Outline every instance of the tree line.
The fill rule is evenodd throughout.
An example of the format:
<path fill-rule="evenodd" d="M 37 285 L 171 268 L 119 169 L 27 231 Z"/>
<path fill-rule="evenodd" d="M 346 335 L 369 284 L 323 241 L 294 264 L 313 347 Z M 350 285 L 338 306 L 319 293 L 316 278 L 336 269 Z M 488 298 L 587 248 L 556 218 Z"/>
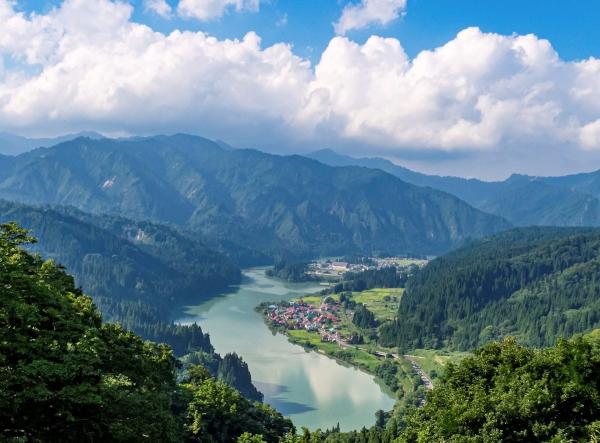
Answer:
<path fill-rule="evenodd" d="M 387 346 L 397 346 L 402 349 L 421 348 L 449 348 L 459 350 L 471 350 L 491 340 L 496 340 L 508 335 L 514 335 L 523 343 L 533 346 L 552 346 L 559 337 L 566 337 L 600 326 L 600 232 L 596 229 L 526 228 L 510 231 L 472 244 L 432 261 L 408 281 L 398 313 L 397 321 L 383 325 L 380 329 L 380 342 Z"/>

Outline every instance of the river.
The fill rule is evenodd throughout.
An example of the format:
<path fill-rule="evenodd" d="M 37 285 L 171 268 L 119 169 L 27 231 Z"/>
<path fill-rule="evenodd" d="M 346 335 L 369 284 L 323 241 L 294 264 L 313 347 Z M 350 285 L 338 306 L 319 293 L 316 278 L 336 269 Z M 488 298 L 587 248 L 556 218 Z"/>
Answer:
<path fill-rule="evenodd" d="M 338 423 L 343 431 L 368 427 L 374 424 L 374 412 L 380 409 L 389 410 L 393 407 L 394 401 L 375 380 L 372 376 L 354 368 L 342 365 L 331 359 L 315 352 L 305 352 L 301 346 L 290 344 L 282 334 L 273 335 L 264 323 L 261 315 L 253 309 L 262 302 L 286 300 L 318 291 L 320 287 L 313 283 L 288 283 L 265 276 L 263 267 L 244 270 L 242 284 L 234 287 L 230 291 L 193 306 L 185 306 L 175 321 L 184 324 L 194 322 L 199 323 L 205 332 L 209 332 L 216 351 L 223 355 L 229 352 L 236 352 L 248 363 L 255 385 L 265 396 L 265 401 L 293 420 L 297 427 L 305 426 L 312 430 L 330 428 Z"/>

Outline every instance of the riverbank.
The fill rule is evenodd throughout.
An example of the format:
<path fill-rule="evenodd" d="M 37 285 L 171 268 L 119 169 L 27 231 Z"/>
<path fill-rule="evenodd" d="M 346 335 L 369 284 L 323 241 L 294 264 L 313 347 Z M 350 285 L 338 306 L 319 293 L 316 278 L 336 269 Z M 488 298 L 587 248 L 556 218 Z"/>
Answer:
<path fill-rule="evenodd" d="M 317 352 L 308 353 L 291 343 L 281 334 L 273 335 L 265 325 L 262 316 L 253 310 L 257 305 L 268 300 L 291 300 L 308 293 L 318 292 L 321 288 L 317 283 L 291 283 L 267 277 L 264 272 L 265 268 L 244 269 L 241 284 L 218 296 L 208 299 L 199 300 L 198 304 L 182 307 L 175 323 L 187 324 L 197 322 L 202 325 L 203 331 L 208 332 L 216 351 L 224 355 L 229 352 L 237 352 L 249 366 L 253 382 L 265 396 L 265 402 L 291 418 L 297 427 L 330 429 L 339 423 L 342 430 L 347 431 L 372 426 L 375 421 L 374 413 L 378 410 L 392 410 L 396 399 L 372 376 L 347 364 L 341 365 L 327 356 Z"/>
<path fill-rule="evenodd" d="M 308 351 L 315 351 L 335 360 L 355 367 L 377 377 L 395 396 L 402 404 L 421 405 L 427 391 L 433 388 L 436 379 L 443 371 L 446 363 L 463 358 L 460 354 L 418 349 L 413 355 L 399 355 L 394 349 L 384 348 L 377 345 L 376 326 L 368 328 L 359 328 L 352 320 L 355 310 L 359 304 L 373 311 L 377 324 L 394 319 L 403 290 L 399 288 L 376 288 L 360 292 L 352 293 L 346 292 L 341 303 L 339 294 L 324 296 L 316 294 L 278 303 L 268 302 L 257 306 L 256 310 L 261 313 L 266 324 L 273 333 L 283 334 L 291 343 L 301 346 Z"/>

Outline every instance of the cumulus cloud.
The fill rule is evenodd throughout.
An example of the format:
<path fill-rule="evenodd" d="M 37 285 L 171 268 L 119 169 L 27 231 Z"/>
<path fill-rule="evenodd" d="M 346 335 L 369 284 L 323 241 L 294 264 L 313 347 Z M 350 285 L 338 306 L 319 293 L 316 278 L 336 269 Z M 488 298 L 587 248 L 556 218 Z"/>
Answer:
<path fill-rule="evenodd" d="M 166 35 L 131 20 L 131 5 L 107 0 L 69 0 L 44 15 L 28 15 L 15 11 L 10 1 L 0 0 L 0 57 L 12 60 L 0 73 L 0 129 L 31 134 L 52 133 L 89 129 L 119 133 L 139 133 L 184 131 L 227 140 L 242 146 L 280 147 L 285 146 L 360 146 L 393 156 L 407 149 L 425 152 L 495 152 L 501 149 L 559 149 L 566 158 L 582 152 L 600 152 L 600 60 L 593 58 L 572 63 L 562 60 L 548 41 L 532 35 L 497 35 L 469 27 L 441 47 L 425 51 L 410 59 L 397 39 L 372 36 L 363 45 L 341 36 L 333 38 L 315 66 L 293 53 L 292 46 L 282 43 L 263 48 L 259 35 L 250 33 L 240 40 L 221 40 L 201 32 L 175 31 Z"/>
<path fill-rule="evenodd" d="M 249 11 L 258 11 L 259 7 L 259 0 L 180 0 L 177 9 L 179 15 L 189 18 L 194 18 L 200 20 L 209 20 L 223 16 L 228 9 L 233 9 L 238 12 L 246 10 Z"/>
<path fill-rule="evenodd" d="M 150 11 L 159 15 L 166 18 L 170 17 L 172 13 L 172 9 L 170 5 L 164 0 L 144 0 L 144 8 L 148 11 Z"/>
<path fill-rule="evenodd" d="M 352 30 L 365 28 L 374 24 L 382 25 L 384 26 L 396 20 L 404 11 L 406 7 L 406 0 L 362 0 L 358 4 L 350 4 L 344 7 L 340 19 L 334 25 L 335 30 L 338 35 L 343 35 Z"/>

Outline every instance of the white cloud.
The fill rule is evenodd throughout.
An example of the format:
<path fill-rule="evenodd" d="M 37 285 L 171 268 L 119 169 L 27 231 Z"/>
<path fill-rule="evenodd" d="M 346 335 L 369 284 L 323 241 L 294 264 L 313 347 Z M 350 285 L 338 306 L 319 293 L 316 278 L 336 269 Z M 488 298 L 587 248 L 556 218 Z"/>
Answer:
<path fill-rule="evenodd" d="M 562 61 L 549 42 L 532 35 L 499 35 L 468 28 L 444 45 L 409 59 L 398 39 L 371 37 L 362 45 L 342 36 L 333 38 L 315 66 L 293 53 L 291 46 L 283 43 L 264 48 L 256 33 L 249 33 L 241 40 L 220 40 L 201 32 L 176 31 L 166 35 L 131 21 L 132 6 L 107 0 L 70 0 L 46 14 L 29 16 L 15 11 L 8 0 L 0 0 L 0 59 L 7 56 L 19 63 L 5 64 L 0 76 L 0 130 L 35 134 L 56 133 L 88 129 L 119 133 L 191 132 L 228 140 L 237 145 L 277 148 L 357 147 L 393 157 L 405 150 L 424 152 L 525 152 L 533 158 L 550 159 L 549 151 L 565 159 L 600 151 L 600 60 L 593 58 L 576 62 Z"/>
<path fill-rule="evenodd" d="M 209 20 L 223 16 L 227 10 L 233 8 L 236 12 L 246 11 L 258 11 L 259 7 L 259 0 L 180 0 L 177 9 L 178 13 L 183 17 L 189 18 L 193 18 L 204 21 Z"/>
<path fill-rule="evenodd" d="M 144 0 L 144 8 L 147 10 L 166 18 L 170 17 L 172 13 L 172 9 L 170 5 L 164 0 Z"/>
<path fill-rule="evenodd" d="M 384 26 L 396 20 L 405 10 L 407 0 L 362 0 L 358 4 L 349 4 L 343 8 L 341 17 L 334 25 L 335 30 L 338 35 L 345 35 L 348 31 L 365 28 L 374 24 L 382 25 Z"/>

